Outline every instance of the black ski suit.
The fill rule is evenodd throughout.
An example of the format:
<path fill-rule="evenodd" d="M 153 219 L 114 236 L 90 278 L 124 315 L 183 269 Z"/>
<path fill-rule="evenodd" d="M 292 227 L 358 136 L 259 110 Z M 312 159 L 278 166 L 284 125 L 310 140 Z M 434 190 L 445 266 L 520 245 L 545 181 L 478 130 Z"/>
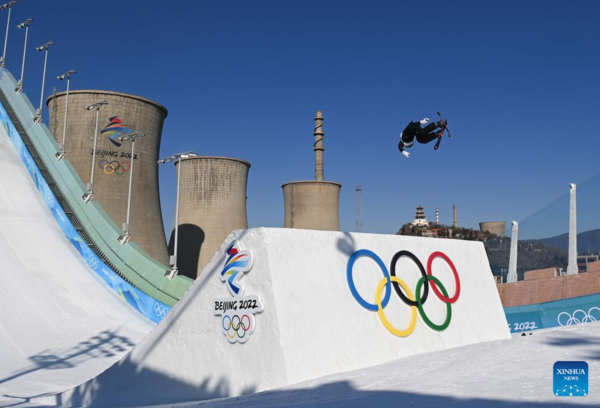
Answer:
<path fill-rule="evenodd" d="M 401 139 L 398 145 L 398 149 L 403 153 L 405 145 L 410 145 L 414 142 L 415 136 L 419 143 L 425 144 L 430 142 L 438 137 L 440 132 L 443 128 L 443 122 L 432 122 L 423 128 L 421 128 L 420 122 L 413 122 L 411 121 L 401 134 Z"/>

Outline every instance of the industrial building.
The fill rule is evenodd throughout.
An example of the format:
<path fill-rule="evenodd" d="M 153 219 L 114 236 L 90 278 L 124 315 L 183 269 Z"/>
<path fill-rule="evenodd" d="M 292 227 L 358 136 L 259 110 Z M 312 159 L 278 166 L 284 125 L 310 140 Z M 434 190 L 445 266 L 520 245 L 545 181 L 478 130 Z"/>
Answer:
<path fill-rule="evenodd" d="M 69 161 L 85 184 L 91 180 L 94 139 L 96 124 L 96 111 L 83 109 L 87 106 L 103 100 L 109 103 L 100 108 L 99 113 L 96 158 L 94 166 L 93 200 L 100 204 L 119 228 L 126 220 L 127 202 L 131 161 L 135 161 L 132 195 L 132 208 L 130 224 L 131 240 L 150 255 L 163 264 L 168 264 L 168 254 L 162 219 L 158 183 L 158 157 L 164 120 L 168 113 L 165 107 L 155 102 L 138 96 L 108 91 L 94 90 L 69 91 L 66 125 L 65 159 Z M 56 93 L 47 99 L 50 129 L 58 143 L 62 143 L 64 125 L 66 93 Z M 131 158 L 131 141 L 119 142 L 118 135 L 134 131 L 143 131 L 146 135 L 137 139 L 135 157 Z"/>
<path fill-rule="evenodd" d="M 489 232 L 501 237 L 505 236 L 506 226 L 506 222 L 502 221 L 492 221 L 490 222 L 480 222 L 479 224 L 481 233 L 482 232 Z"/>
<path fill-rule="evenodd" d="M 179 273 L 194 279 L 199 275 L 218 250 L 228 235 L 235 229 L 248 229 L 246 202 L 246 196 L 248 175 L 251 164 L 242 160 L 226 157 L 196 157 L 181 159 L 180 187 L 179 234 L 177 254 Z M 173 253 L 173 237 L 169 245 L 170 253 Z M 175 166 L 179 166 L 179 161 L 175 161 Z"/>
<path fill-rule="evenodd" d="M 324 150 L 323 141 L 324 137 L 323 124 L 323 115 L 321 111 L 317 111 L 315 117 L 314 141 L 315 161 L 315 179 L 306 181 L 292 181 L 282 185 L 284 196 L 284 228 L 291 228 L 336 231 L 340 231 L 339 212 L 339 200 L 341 184 L 324 180 Z"/>

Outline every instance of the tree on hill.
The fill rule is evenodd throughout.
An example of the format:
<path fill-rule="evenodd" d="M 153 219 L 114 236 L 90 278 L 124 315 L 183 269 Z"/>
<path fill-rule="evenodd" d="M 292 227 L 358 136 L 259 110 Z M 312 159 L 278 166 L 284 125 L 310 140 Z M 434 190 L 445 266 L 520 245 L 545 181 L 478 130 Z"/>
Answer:
<path fill-rule="evenodd" d="M 508 270 L 511 238 L 498 236 L 487 231 L 483 232 L 469 228 L 459 228 L 431 223 L 426 227 L 414 226 L 409 223 L 404 225 L 398 230 L 397 235 L 419 236 L 479 241 L 483 242 L 491 268 L 504 268 Z M 568 262 L 568 253 L 562 249 L 547 246 L 541 241 L 526 241 L 518 243 L 518 258 L 517 273 L 519 280 L 523 279 L 525 271 L 550 268 L 561 268 L 566 269 Z"/>

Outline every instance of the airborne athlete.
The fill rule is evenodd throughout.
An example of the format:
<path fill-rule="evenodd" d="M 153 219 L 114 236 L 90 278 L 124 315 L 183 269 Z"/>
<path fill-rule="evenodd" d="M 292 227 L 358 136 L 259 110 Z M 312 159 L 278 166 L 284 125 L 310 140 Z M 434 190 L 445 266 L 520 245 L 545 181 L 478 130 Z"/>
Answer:
<path fill-rule="evenodd" d="M 413 146 L 415 136 L 419 143 L 426 144 L 438 138 L 438 142 L 434 148 L 436 151 L 438 147 L 444 132 L 447 128 L 447 122 L 440 116 L 441 120 L 438 122 L 430 122 L 427 126 L 423 127 L 420 125 L 424 125 L 430 121 L 430 118 L 425 118 L 418 122 L 410 122 L 400 135 L 401 139 L 398 145 L 398 148 L 403 155 L 408 158 L 410 157 L 410 153 L 404 150 Z"/>

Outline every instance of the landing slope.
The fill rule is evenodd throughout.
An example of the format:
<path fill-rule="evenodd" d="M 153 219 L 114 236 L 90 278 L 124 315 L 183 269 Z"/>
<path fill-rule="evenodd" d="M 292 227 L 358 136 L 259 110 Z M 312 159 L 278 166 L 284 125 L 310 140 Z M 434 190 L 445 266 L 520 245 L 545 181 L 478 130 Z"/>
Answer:
<path fill-rule="evenodd" d="M 38 395 L 62 392 L 96 376 L 117 361 L 155 326 L 136 312 L 107 287 L 85 263 L 66 238 L 47 207 L 6 133 L 4 127 L 0 125 L 0 373 L 0 407 L 8 400 L 14 404 Z"/>
<path fill-rule="evenodd" d="M 328 375 L 376 365 L 404 357 L 511 337 L 482 243 L 389 235 L 363 234 L 287 229 L 260 228 L 233 231 L 189 291 L 168 316 L 126 357 L 97 378 L 62 395 L 53 402 L 69 406 L 130 406 L 190 401 L 242 395 L 280 387 Z M 417 306 L 409 307 L 386 281 L 395 262 L 396 281 L 404 282 L 411 298 L 420 292 L 424 310 L 417 313 Z M 449 304 L 444 303 L 430 284 L 427 297 L 423 286 L 425 269 L 431 271 Z M 382 305 L 369 308 L 362 306 L 375 303 Z"/>
<path fill-rule="evenodd" d="M 573 327 L 562 327 L 539 331 L 533 335 L 524 337 L 518 334 L 511 339 L 479 344 L 404 358 L 375 367 L 323 377 L 316 380 L 250 396 L 212 401 L 175 405 L 171 404 L 168 408 L 256 408 L 271 407 L 317 408 L 334 407 L 354 408 L 373 407 L 479 408 L 567 408 L 580 405 L 600 407 L 600 353 L 597 344 L 600 333 L 600 321 Z M 557 360 L 570 361 L 586 361 L 589 366 L 589 395 L 582 397 L 556 397 L 553 392 L 553 365 Z"/>

